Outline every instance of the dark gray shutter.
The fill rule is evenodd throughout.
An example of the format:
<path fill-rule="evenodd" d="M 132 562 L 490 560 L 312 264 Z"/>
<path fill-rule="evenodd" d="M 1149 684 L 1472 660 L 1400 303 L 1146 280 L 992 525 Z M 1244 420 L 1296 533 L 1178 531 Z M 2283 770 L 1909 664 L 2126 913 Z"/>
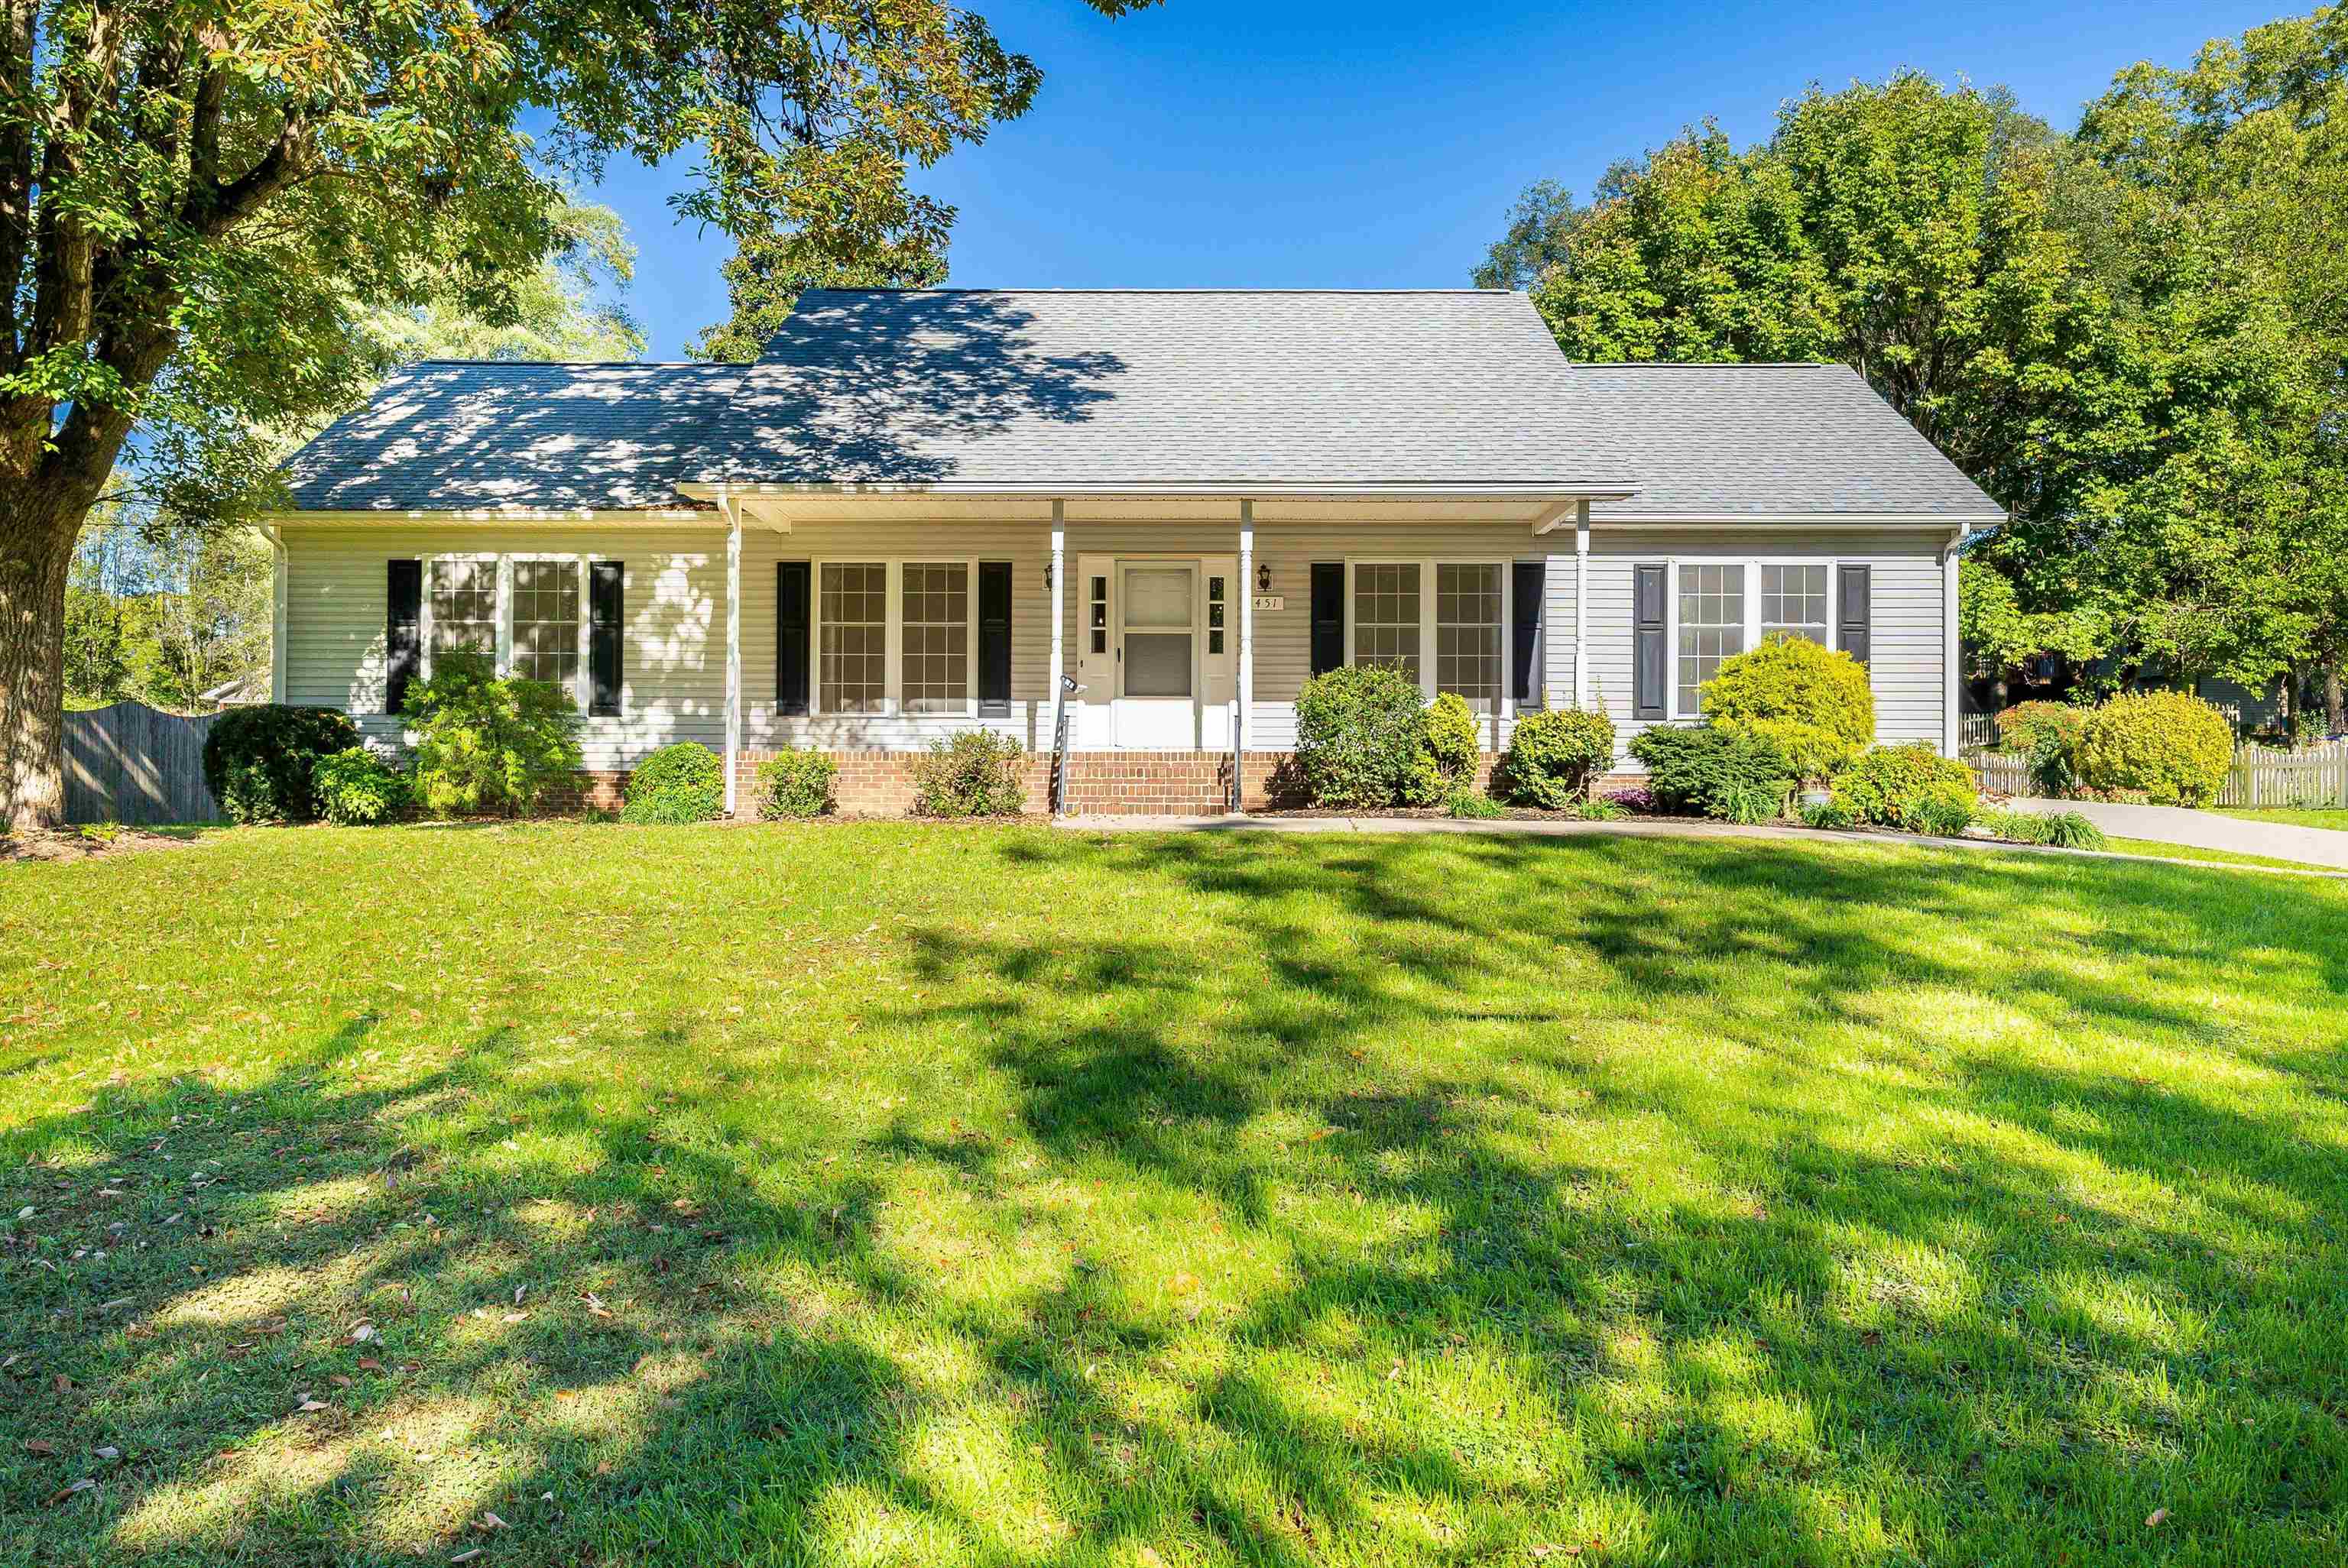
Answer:
<path fill-rule="evenodd" d="M 1871 569 L 1869 566 L 1841 565 L 1838 570 L 1839 595 L 1838 623 L 1840 648 L 1859 663 L 1868 663 L 1871 654 Z"/>
<path fill-rule="evenodd" d="M 1519 561 L 1512 564 L 1511 694 L 1518 704 L 1531 705 L 1540 699 L 1542 685 L 1538 671 L 1539 633 L 1541 623 L 1546 575 L 1545 562 Z"/>
<path fill-rule="evenodd" d="M 980 561 L 978 568 L 979 665 L 978 677 L 979 714 L 989 717 L 1007 717 L 1011 712 L 1012 616 L 1012 563 L 1005 561 Z"/>
<path fill-rule="evenodd" d="M 1310 569 L 1311 600 L 1311 673 L 1317 675 L 1342 666 L 1344 660 L 1344 569 L 1343 562 L 1314 562 Z"/>
<path fill-rule="evenodd" d="M 779 714 L 802 717 L 809 712 L 810 634 L 811 630 L 811 563 L 807 561 L 778 562 L 777 659 L 777 702 Z"/>
<path fill-rule="evenodd" d="M 1641 721 L 1662 721 L 1668 714 L 1668 688 L 1670 667 L 1667 644 L 1667 566 L 1658 563 L 1634 566 L 1634 718 Z"/>
<path fill-rule="evenodd" d="M 622 712 L 624 606 L 623 598 L 624 566 L 617 561 L 590 561 L 589 566 L 589 644 L 590 716 L 616 717 Z"/>
<path fill-rule="evenodd" d="M 385 713 L 401 713 L 410 682 L 421 671 L 420 617 L 424 563 L 419 559 L 389 559 L 387 563 L 386 593 Z"/>

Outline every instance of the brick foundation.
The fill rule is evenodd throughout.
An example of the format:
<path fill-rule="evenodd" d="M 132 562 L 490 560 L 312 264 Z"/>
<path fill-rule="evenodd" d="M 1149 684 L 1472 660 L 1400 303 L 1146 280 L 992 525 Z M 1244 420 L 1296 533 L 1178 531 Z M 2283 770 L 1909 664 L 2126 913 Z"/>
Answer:
<path fill-rule="evenodd" d="M 1067 811 L 1078 815 L 1215 815 L 1227 811 L 1231 756 L 1225 752 L 1072 752 L 1067 758 Z M 836 809 L 850 815 L 902 815 L 910 813 L 915 794 L 913 767 L 919 754 L 899 752 L 833 752 L 839 772 L 835 786 Z M 1245 808 L 1253 811 L 1304 804 L 1292 752 L 1259 752 L 1242 757 L 1241 774 Z M 1031 753 L 1021 759 L 1027 813 L 1040 815 L 1048 809 L 1050 758 Z M 743 816 L 757 815 L 757 769 L 771 752 L 744 752 L 738 759 L 737 793 Z M 1488 787 L 1497 755 L 1485 753 L 1478 769 L 1478 787 Z"/>
<path fill-rule="evenodd" d="M 547 815 L 576 815 L 590 810 L 616 812 L 623 803 L 625 784 L 630 775 L 625 770 L 583 770 L 573 774 L 569 784 L 551 787 L 541 796 L 540 811 Z"/>

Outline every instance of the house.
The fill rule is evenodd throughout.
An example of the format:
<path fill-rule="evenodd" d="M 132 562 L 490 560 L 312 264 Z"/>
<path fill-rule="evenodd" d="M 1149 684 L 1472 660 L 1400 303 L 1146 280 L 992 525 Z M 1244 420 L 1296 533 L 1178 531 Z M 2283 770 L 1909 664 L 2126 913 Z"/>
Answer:
<path fill-rule="evenodd" d="M 1846 366 L 1814 364 L 1591 365 L 1566 361 L 1523 293 L 1475 291 L 810 291 L 754 364 L 421 363 L 292 459 L 292 509 L 277 518 L 277 698 L 347 709 L 372 738 L 395 739 L 403 692 L 443 651 L 469 644 L 577 693 L 591 791 L 606 791 L 651 748 L 691 738 L 726 754 L 737 802 L 759 757 L 792 745 L 842 753 L 843 805 L 882 810 L 909 799 L 909 758 L 942 735 L 983 725 L 1047 758 L 1066 724 L 1067 809 L 1220 810 L 1236 771 L 1252 804 L 1295 736 L 1295 702 L 1308 675 L 1339 663 L 1385 661 L 1469 702 L 1497 752 L 1527 710 L 1602 704 L 1622 733 L 1691 716 L 1717 661 L 1783 629 L 1852 651 L 1871 669 L 1881 736 L 1957 748 L 1956 543 L 1999 509 Z"/>

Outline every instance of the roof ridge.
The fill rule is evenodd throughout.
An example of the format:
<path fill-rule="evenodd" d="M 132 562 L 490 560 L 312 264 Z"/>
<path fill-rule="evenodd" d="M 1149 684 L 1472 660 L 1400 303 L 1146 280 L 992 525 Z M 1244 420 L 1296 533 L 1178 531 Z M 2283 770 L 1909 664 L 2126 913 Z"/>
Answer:
<path fill-rule="evenodd" d="M 1732 361 L 1568 361 L 1577 368 L 1604 369 L 1622 368 L 1731 369 L 1849 368 L 1840 362 L 1811 361 L 1760 362 Z"/>

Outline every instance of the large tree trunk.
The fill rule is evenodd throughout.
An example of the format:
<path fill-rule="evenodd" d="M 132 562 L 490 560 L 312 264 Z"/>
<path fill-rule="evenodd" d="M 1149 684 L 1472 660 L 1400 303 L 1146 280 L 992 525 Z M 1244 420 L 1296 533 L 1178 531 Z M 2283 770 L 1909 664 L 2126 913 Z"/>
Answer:
<path fill-rule="evenodd" d="M 95 494 L 75 497 L 54 478 L 0 479 L 0 826 L 24 830 L 59 826 L 64 819 L 63 713 L 64 618 L 67 584 L 79 526 Z"/>

